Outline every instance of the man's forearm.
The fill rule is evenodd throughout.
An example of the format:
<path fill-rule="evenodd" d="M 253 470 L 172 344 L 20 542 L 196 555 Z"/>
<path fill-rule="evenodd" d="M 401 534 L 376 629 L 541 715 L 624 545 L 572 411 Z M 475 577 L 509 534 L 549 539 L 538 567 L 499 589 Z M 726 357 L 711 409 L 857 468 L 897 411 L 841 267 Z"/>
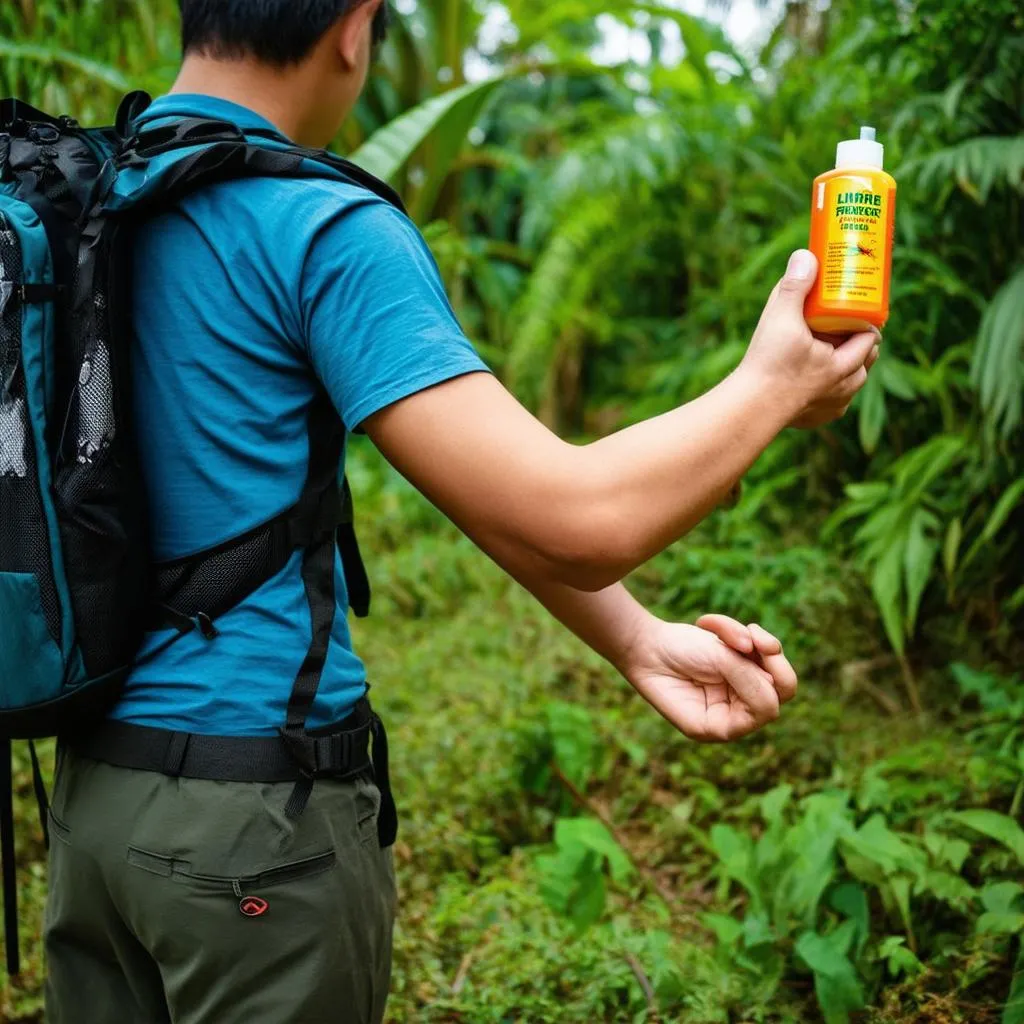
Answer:
<path fill-rule="evenodd" d="M 589 647 L 608 661 L 623 675 L 627 675 L 632 653 L 642 641 L 643 626 L 650 619 L 650 613 L 631 595 L 623 584 L 619 582 L 599 592 L 584 592 L 557 582 L 531 577 L 518 580 L 552 615 Z"/>

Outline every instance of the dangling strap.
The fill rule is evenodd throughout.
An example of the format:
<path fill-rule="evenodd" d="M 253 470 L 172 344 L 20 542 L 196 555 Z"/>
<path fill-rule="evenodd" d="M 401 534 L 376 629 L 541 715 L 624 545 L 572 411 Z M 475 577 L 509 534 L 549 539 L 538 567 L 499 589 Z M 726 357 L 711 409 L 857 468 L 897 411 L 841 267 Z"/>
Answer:
<path fill-rule="evenodd" d="M 337 543 L 340 554 L 348 592 L 349 604 L 355 615 L 360 618 L 369 617 L 371 600 L 371 588 L 367 572 L 362 558 L 354 525 L 354 507 L 350 485 L 347 477 L 343 479 L 342 496 L 342 516 L 337 532 Z"/>
<path fill-rule="evenodd" d="M 34 741 L 29 741 L 29 746 L 32 768 L 34 792 L 36 799 L 44 841 L 44 846 L 48 851 L 50 846 L 49 831 L 49 802 Z"/>
<path fill-rule="evenodd" d="M 11 743 L 9 739 L 0 740 L 0 858 L 2 862 L 2 883 L 4 903 L 4 930 L 6 949 L 6 961 L 8 974 L 14 976 L 20 972 L 19 937 L 18 931 L 16 866 L 14 851 L 13 789 Z"/>
<path fill-rule="evenodd" d="M 387 736 L 383 722 L 374 711 L 371 721 L 371 730 L 373 738 L 372 759 L 372 768 L 375 780 L 381 793 L 381 804 L 378 820 L 378 835 L 380 847 L 385 849 L 393 845 L 397 838 L 398 826 L 397 810 L 390 782 Z"/>

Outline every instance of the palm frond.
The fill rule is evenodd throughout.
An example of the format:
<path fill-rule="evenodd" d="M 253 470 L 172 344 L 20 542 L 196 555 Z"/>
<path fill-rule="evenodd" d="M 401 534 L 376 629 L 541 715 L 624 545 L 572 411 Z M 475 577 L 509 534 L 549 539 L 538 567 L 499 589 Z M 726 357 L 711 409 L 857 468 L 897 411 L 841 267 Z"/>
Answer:
<path fill-rule="evenodd" d="M 678 176 L 694 145 L 693 137 L 684 125 L 667 113 L 653 116 L 631 115 L 595 129 L 556 160 L 547 172 L 538 176 L 531 184 L 521 231 L 522 242 L 534 247 L 551 228 L 552 224 L 575 204 L 592 197 L 612 193 L 631 193 L 642 187 L 650 192 Z"/>
<path fill-rule="evenodd" d="M 1021 423 L 1024 399 L 1024 266 L 1022 264 L 991 300 L 983 315 L 971 370 L 971 381 L 978 390 L 986 417 L 991 425 L 1006 437 Z"/>
<path fill-rule="evenodd" d="M 995 188 L 1004 186 L 1018 192 L 1024 191 L 1024 134 L 1013 136 L 978 136 L 939 150 L 906 166 L 903 172 L 916 175 L 922 187 L 929 187 L 944 179 L 954 179 L 961 188 L 980 203 L 984 203 Z"/>

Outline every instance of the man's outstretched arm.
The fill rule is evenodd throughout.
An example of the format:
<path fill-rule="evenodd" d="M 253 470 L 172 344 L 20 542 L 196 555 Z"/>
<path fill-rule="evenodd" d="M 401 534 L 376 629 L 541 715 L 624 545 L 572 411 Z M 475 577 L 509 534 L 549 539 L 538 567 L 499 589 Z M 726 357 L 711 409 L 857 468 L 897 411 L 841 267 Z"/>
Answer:
<path fill-rule="evenodd" d="M 719 504 L 775 436 L 787 425 L 825 422 L 840 415 L 864 382 L 878 338 L 873 334 L 856 335 L 839 345 L 813 337 L 803 321 L 803 302 L 816 270 L 810 253 L 796 253 L 787 275 L 772 294 L 742 365 L 715 389 L 682 407 L 583 447 L 562 441 L 525 410 L 498 381 L 486 374 L 469 374 L 409 396 L 370 416 L 362 426 L 393 465 L 516 579 L 545 580 L 586 591 L 603 591 L 685 534 Z"/>

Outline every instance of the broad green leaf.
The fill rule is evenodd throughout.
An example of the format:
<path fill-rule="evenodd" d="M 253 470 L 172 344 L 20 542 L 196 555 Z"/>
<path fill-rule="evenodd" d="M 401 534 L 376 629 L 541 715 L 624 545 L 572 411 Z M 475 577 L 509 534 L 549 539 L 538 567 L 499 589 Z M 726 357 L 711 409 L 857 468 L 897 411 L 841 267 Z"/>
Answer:
<path fill-rule="evenodd" d="M 572 892 L 568 903 L 567 916 L 576 928 L 582 932 L 598 921 L 603 914 L 606 900 L 606 883 L 603 875 L 600 871 L 586 872 L 585 879 Z"/>
<path fill-rule="evenodd" d="M 762 897 L 754 867 L 754 845 L 749 836 L 741 833 L 730 826 L 718 824 L 712 827 L 710 834 L 712 847 L 720 860 L 724 874 L 736 881 L 745 888 L 756 906 L 761 906 Z"/>
<path fill-rule="evenodd" d="M 848 956 L 857 936 L 858 928 L 856 921 L 848 919 L 841 924 L 832 932 L 828 936 L 828 941 L 833 948 Z"/>
<path fill-rule="evenodd" d="M 845 915 L 854 924 L 854 944 L 855 956 L 859 959 L 870 933 L 870 915 L 867 894 L 863 886 L 855 883 L 843 883 L 833 889 L 829 895 L 828 904 L 836 911 Z"/>
<path fill-rule="evenodd" d="M 970 845 L 961 839 L 951 837 L 928 829 L 923 836 L 923 841 L 926 848 L 938 864 L 948 866 L 955 872 L 960 872 L 963 864 L 970 852 Z"/>
<path fill-rule="evenodd" d="M 915 505 L 933 481 L 945 474 L 963 455 L 968 442 L 964 434 L 948 433 L 939 435 L 912 449 L 892 466 L 890 472 L 910 502 Z"/>
<path fill-rule="evenodd" d="M 876 814 L 857 831 L 843 836 L 840 841 L 840 848 L 848 870 L 857 878 L 887 892 L 897 907 L 909 933 L 911 926 L 910 905 L 909 907 L 911 879 L 921 876 L 926 866 L 926 859 L 923 851 L 907 842 L 899 835 L 888 828 L 881 814 Z"/>
<path fill-rule="evenodd" d="M 606 889 L 601 856 L 582 844 L 571 843 L 557 847 L 556 853 L 537 857 L 536 865 L 540 875 L 539 888 L 542 897 L 554 912 L 566 918 L 581 932 L 595 923 L 603 913 L 606 896 Z"/>
<path fill-rule="evenodd" d="M 738 942 L 743 933 L 743 924 L 734 918 L 727 915 L 709 912 L 702 915 L 701 919 L 705 925 L 713 931 L 720 944 L 730 948 Z"/>
<path fill-rule="evenodd" d="M 1024 908 L 1019 906 L 1020 898 L 1024 893 L 1024 887 L 1015 882 L 1006 881 L 985 886 L 981 893 L 981 901 L 986 910 L 990 912 L 1011 912 Z"/>
<path fill-rule="evenodd" d="M 905 875 L 897 875 L 890 880 L 890 890 L 899 911 L 908 937 L 913 935 L 913 923 L 910 906 L 910 893 L 911 883 L 909 878 Z"/>
<path fill-rule="evenodd" d="M 783 812 L 790 800 L 794 788 L 789 784 L 782 784 L 769 791 L 760 798 L 760 807 L 762 816 L 767 824 L 772 825 L 781 818 Z"/>
<path fill-rule="evenodd" d="M 876 563 L 871 579 L 871 588 L 882 617 L 887 636 L 894 650 L 899 654 L 904 653 L 906 636 L 902 600 L 903 577 L 902 564 L 902 547 L 898 544 L 891 544 L 881 559 Z"/>
<path fill-rule="evenodd" d="M 1013 852 L 1020 862 L 1024 865 L 1024 830 L 1010 817 L 994 811 L 980 809 L 946 813 L 945 818 L 997 841 Z"/>
<path fill-rule="evenodd" d="M 990 516 L 980 536 L 981 541 L 986 543 L 992 540 L 1003 526 L 1016 507 L 1024 497 L 1024 476 L 1009 487 L 1001 496 Z"/>
<path fill-rule="evenodd" d="M 860 441 L 864 451 L 870 454 L 876 452 L 886 421 L 886 408 L 885 389 L 880 375 L 870 375 L 858 398 L 859 408 L 858 421 Z"/>
<path fill-rule="evenodd" d="M 488 99 L 507 79 L 500 77 L 465 85 L 430 99 L 380 129 L 350 157 L 355 163 L 382 179 L 393 182 L 413 157 L 427 142 L 431 146 L 428 163 L 422 170 L 425 178 L 417 187 L 411 212 L 415 218 L 423 219 L 428 216 L 438 192 Z"/>
<path fill-rule="evenodd" d="M 815 990 L 826 1024 L 848 1024 L 850 1013 L 863 1008 L 865 1004 L 864 994 L 854 966 L 830 939 L 808 930 L 796 941 L 795 952 L 814 974 Z"/>
<path fill-rule="evenodd" d="M 748 950 L 767 945 L 774 945 L 778 938 L 765 914 L 751 912 L 745 917 L 742 927 L 743 946 Z"/>
<path fill-rule="evenodd" d="M 595 855 L 583 848 L 577 847 L 569 850 L 564 849 L 537 857 L 536 866 L 539 876 L 539 890 L 542 897 L 556 914 L 567 916 L 574 893 L 580 883 L 580 876 L 587 876 L 589 867 L 591 872 L 596 872 L 598 862 Z M 589 857 L 590 865 L 586 864 Z"/>
<path fill-rule="evenodd" d="M 548 704 L 546 710 L 548 729 L 551 736 L 555 761 L 568 780 L 579 789 L 585 789 L 590 779 L 597 747 L 597 740 L 589 711 L 580 705 L 556 701 Z"/>
<path fill-rule="evenodd" d="M 927 870 L 915 885 L 915 893 L 926 892 L 956 908 L 966 912 L 975 899 L 977 894 L 973 886 L 959 874 L 941 870 Z"/>
<path fill-rule="evenodd" d="M 886 392 L 906 401 L 913 401 L 919 398 L 921 393 L 915 383 L 912 367 L 892 355 L 884 354 L 873 371 L 879 375 Z"/>
<path fill-rule="evenodd" d="M 975 926 L 977 934 L 1001 934 L 1014 935 L 1024 930 L 1024 914 L 1020 913 L 989 911 L 981 915 L 978 919 Z"/>
<path fill-rule="evenodd" d="M 922 509 L 917 509 L 910 522 L 904 554 L 905 587 L 907 604 L 905 616 L 905 627 L 908 634 L 912 634 L 916 623 L 920 601 L 931 574 L 939 548 L 938 542 L 929 535 L 929 515 Z"/>
<path fill-rule="evenodd" d="M 1016 678 L 1012 680 L 1005 680 L 993 673 L 976 670 L 965 664 L 957 662 L 950 665 L 950 671 L 962 696 L 975 696 L 984 710 L 994 712 L 1009 711 L 1015 704 L 1014 692 L 1018 685 Z"/>
<path fill-rule="evenodd" d="M 790 858 L 773 892 L 772 908 L 776 923 L 780 928 L 785 921 L 795 919 L 809 926 L 813 922 L 820 899 L 835 877 L 835 849 L 838 831 L 837 827 L 823 826 L 808 815 L 798 826 L 791 830 L 787 837 L 787 848 Z"/>
<path fill-rule="evenodd" d="M 616 882 L 625 882 L 632 873 L 633 867 L 628 857 L 604 825 L 596 819 L 587 817 L 579 817 L 571 819 L 562 819 L 557 822 L 555 830 L 555 843 L 560 848 L 581 847 L 591 851 L 608 862 L 611 873 Z"/>
<path fill-rule="evenodd" d="M 868 508 L 873 507 L 885 499 L 890 491 L 890 485 L 883 481 L 874 481 L 869 483 L 850 484 L 846 486 L 845 492 L 851 500 Z"/>

